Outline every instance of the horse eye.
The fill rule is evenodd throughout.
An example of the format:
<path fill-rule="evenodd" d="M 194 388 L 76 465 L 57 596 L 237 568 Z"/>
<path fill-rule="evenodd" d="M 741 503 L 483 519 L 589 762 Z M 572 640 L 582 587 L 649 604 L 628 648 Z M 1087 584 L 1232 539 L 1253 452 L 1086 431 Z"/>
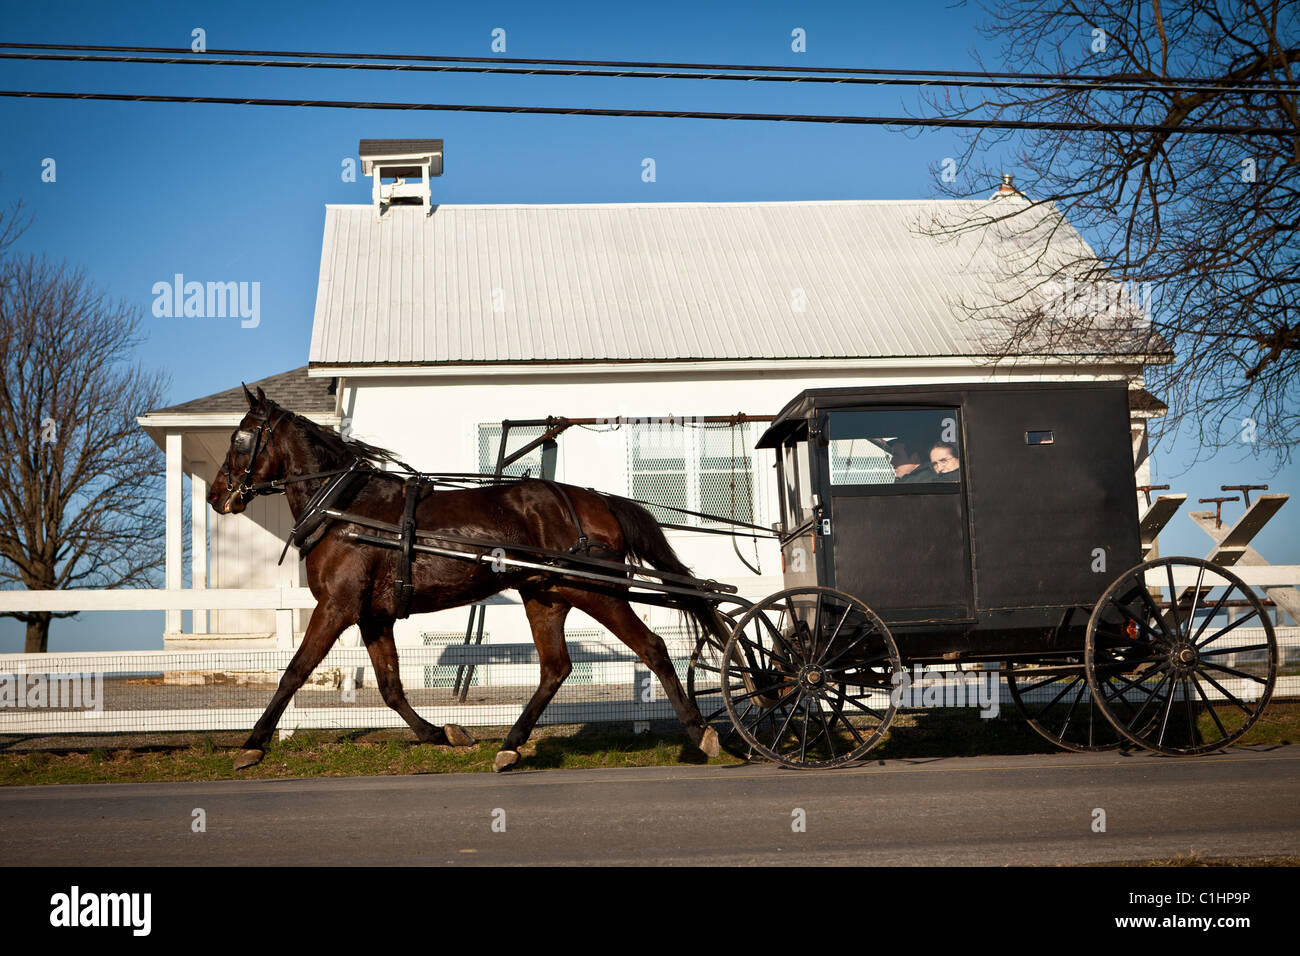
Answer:
<path fill-rule="evenodd" d="M 246 453 L 251 450 L 252 440 L 252 436 L 250 432 L 243 430 L 237 432 L 231 445 L 237 453 Z"/>

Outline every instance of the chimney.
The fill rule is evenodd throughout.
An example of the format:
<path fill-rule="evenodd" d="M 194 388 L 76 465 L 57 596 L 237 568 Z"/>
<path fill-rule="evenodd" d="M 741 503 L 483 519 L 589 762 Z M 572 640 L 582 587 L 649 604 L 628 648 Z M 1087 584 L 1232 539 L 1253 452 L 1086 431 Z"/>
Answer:
<path fill-rule="evenodd" d="M 441 176 L 443 169 L 443 141 L 439 139 L 407 139 L 373 140 L 362 139 L 358 148 L 363 174 L 372 177 L 372 200 L 378 221 L 385 208 L 395 204 L 418 204 L 424 206 L 426 216 L 432 212 L 430 181 L 431 176 Z M 415 177 L 419 177 L 419 182 L 407 182 Z M 383 179 L 392 179 L 392 183 L 384 183 Z"/>

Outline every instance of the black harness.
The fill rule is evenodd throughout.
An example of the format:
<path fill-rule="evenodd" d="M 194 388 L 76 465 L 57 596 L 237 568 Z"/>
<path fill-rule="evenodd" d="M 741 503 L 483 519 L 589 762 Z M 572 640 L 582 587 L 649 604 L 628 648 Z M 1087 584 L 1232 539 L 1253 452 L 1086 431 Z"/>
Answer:
<path fill-rule="evenodd" d="M 414 592 L 412 561 L 416 540 L 415 509 L 421 494 L 422 479 L 419 475 L 406 478 L 404 482 L 404 491 L 405 499 L 400 529 L 400 541 L 397 560 L 397 574 L 394 583 L 394 594 L 396 609 L 396 616 L 400 619 L 407 617 Z"/>
<path fill-rule="evenodd" d="M 250 482 L 259 453 L 268 443 L 276 427 L 294 414 L 282 409 L 282 415 L 272 423 L 269 411 L 263 414 L 255 429 L 239 429 L 232 443 L 233 451 L 248 454 L 248 461 L 237 482 L 232 480 L 229 457 L 221 468 L 233 492 L 244 498 L 284 492 L 287 484 L 319 478 L 327 479 L 309 501 L 288 535 L 278 563 L 282 563 L 290 545 L 296 546 L 303 557 L 322 540 L 333 522 L 348 517 L 337 510 L 349 500 L 347 496 L 372 476 L 392 474 L 375 469 L 359 457 L 347 468 L 258 482 Z M 396 618 L 408 618 L 415 589 L 412 566 L 417 537 L 415 514 L 425 484 L 437 485 L 436 481 L 418 472 L 403 479 L 404 505 L 396 545 L 398 551 L 394 590 Z M 567 553 L 592 557 L 594 553 L 607 557 L 617 557 L 617 552 L 589 540 L 577 510 L 563 486 L 549 479 L 538 479 L 550 488 L 567 510 L 577 532 L 576 540 Z"/>

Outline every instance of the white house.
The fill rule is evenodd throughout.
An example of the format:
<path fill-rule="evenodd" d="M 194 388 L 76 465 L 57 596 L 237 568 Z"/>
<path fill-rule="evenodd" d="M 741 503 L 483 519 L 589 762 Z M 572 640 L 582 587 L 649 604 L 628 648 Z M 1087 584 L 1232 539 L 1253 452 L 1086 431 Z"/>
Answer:
<path fill-rule="evenodd" d="M 951 209 L 951 200 L 454 206 L 427 204 L 427 189 L 412 189 L 420 205 L 402 205 L 402 192 L 378 188 L 382 149 L 369 140 L 376 185 L 369 205 L 327 205 L 313 331 L 306 366 L 257 382 L 279 403 L 398 453 L 415 467 L 441 471 L 491 471 L 502 419 L 771 415 L 804 388 L 841 385 L 1117 378 L 1130 381 L 1134 396 L 1133 439 L 1141 476 L 1145 418 L 1161 408 L 1141 387 L 1143 355 L 1099 364 L 1093 356 L 1034 358 L 991 366 L 981 325 L 964 318 L 960 303 L 986 295 L 1004 249 L 975 235 L 944 243 L 918 232 L 918 223 Z M 779 519 L 770 456 L 753 451 L 759 424 L 705 428 L 644 424 L 570 429 L 560 440 L 556 478 L 565 482 L 769 524 Z M 218 516 L 204 510 L 203 497 L 244 406 L 238 388 L 147 414 L 139 421 L 168 453 L 168 586 L 181 581 L 181 472 L 194 477 L 191 513 L 194 539 L 192 575 L 195 587 L 248 588 L 300 583 L 298 563 L 275 566 L 291 521 L 282 497 L 263 498 L 241 516 Z M 737 541 L 761 577 L 747 570 L 727 537 L 672 531 L 669 536 L 687 564 L 703 576 L 733 581 L 752 597 L 780 588 L 780 557 L 773 542 Z M 181 633 L 179 612 L 168 617 L 167 646 L 274 646 L 273 611 L 196 613 L 192 633 Z M 419 643 L 422 635 L 465 631 L 462 609 L 398 622 L 398 643 Z M 498 607 L 487 613 L 491 641 L 527 639 L 520 609 Z M 428 162 L 411 160 L 425 141 L 403 141 L 400 161 L 428 171 Z M 570 632 L 596 627 L 574 612 Z M 1024 202 L 1014 193 L 990 202 Z M 1071 232 L 1061 242 L 1083 243 Z"/>

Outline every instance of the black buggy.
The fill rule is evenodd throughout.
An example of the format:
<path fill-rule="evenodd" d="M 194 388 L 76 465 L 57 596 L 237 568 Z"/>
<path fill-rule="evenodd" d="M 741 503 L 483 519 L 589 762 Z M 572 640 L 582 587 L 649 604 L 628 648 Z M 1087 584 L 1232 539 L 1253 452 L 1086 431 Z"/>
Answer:
<path fill-rule="evenodd" d="M 783 521 L 779 528 L 785 589 L 753 605 L 739 599 L 718 604 L 735 622 L 729 642 L 702 639 L 690 663 L 687 686 L 700 711 L 716 724 L 728 748 L 798 768 L 832 768 L 861 758 L 887 731 L 918 665 L 958 665 L 947 679 L 957 690 L 1002 674 L 1016 707 L 1039 733 L 1065 748 L 1084 752 L 1133 745 L 1166 754 L 1189 755 L 1220 749 L 1241 737 L 1266 708 L 1274 685 L 1278 655 L 1273 627 L 1259 599 L 1239 578 L 1218 565 L 1192 558 L 1163 558 L 1142 563 L 1127 386 L 1120 382 L 842 388 L 805 390 L 783 409 L 757 444 L 776 451 Z"/>

